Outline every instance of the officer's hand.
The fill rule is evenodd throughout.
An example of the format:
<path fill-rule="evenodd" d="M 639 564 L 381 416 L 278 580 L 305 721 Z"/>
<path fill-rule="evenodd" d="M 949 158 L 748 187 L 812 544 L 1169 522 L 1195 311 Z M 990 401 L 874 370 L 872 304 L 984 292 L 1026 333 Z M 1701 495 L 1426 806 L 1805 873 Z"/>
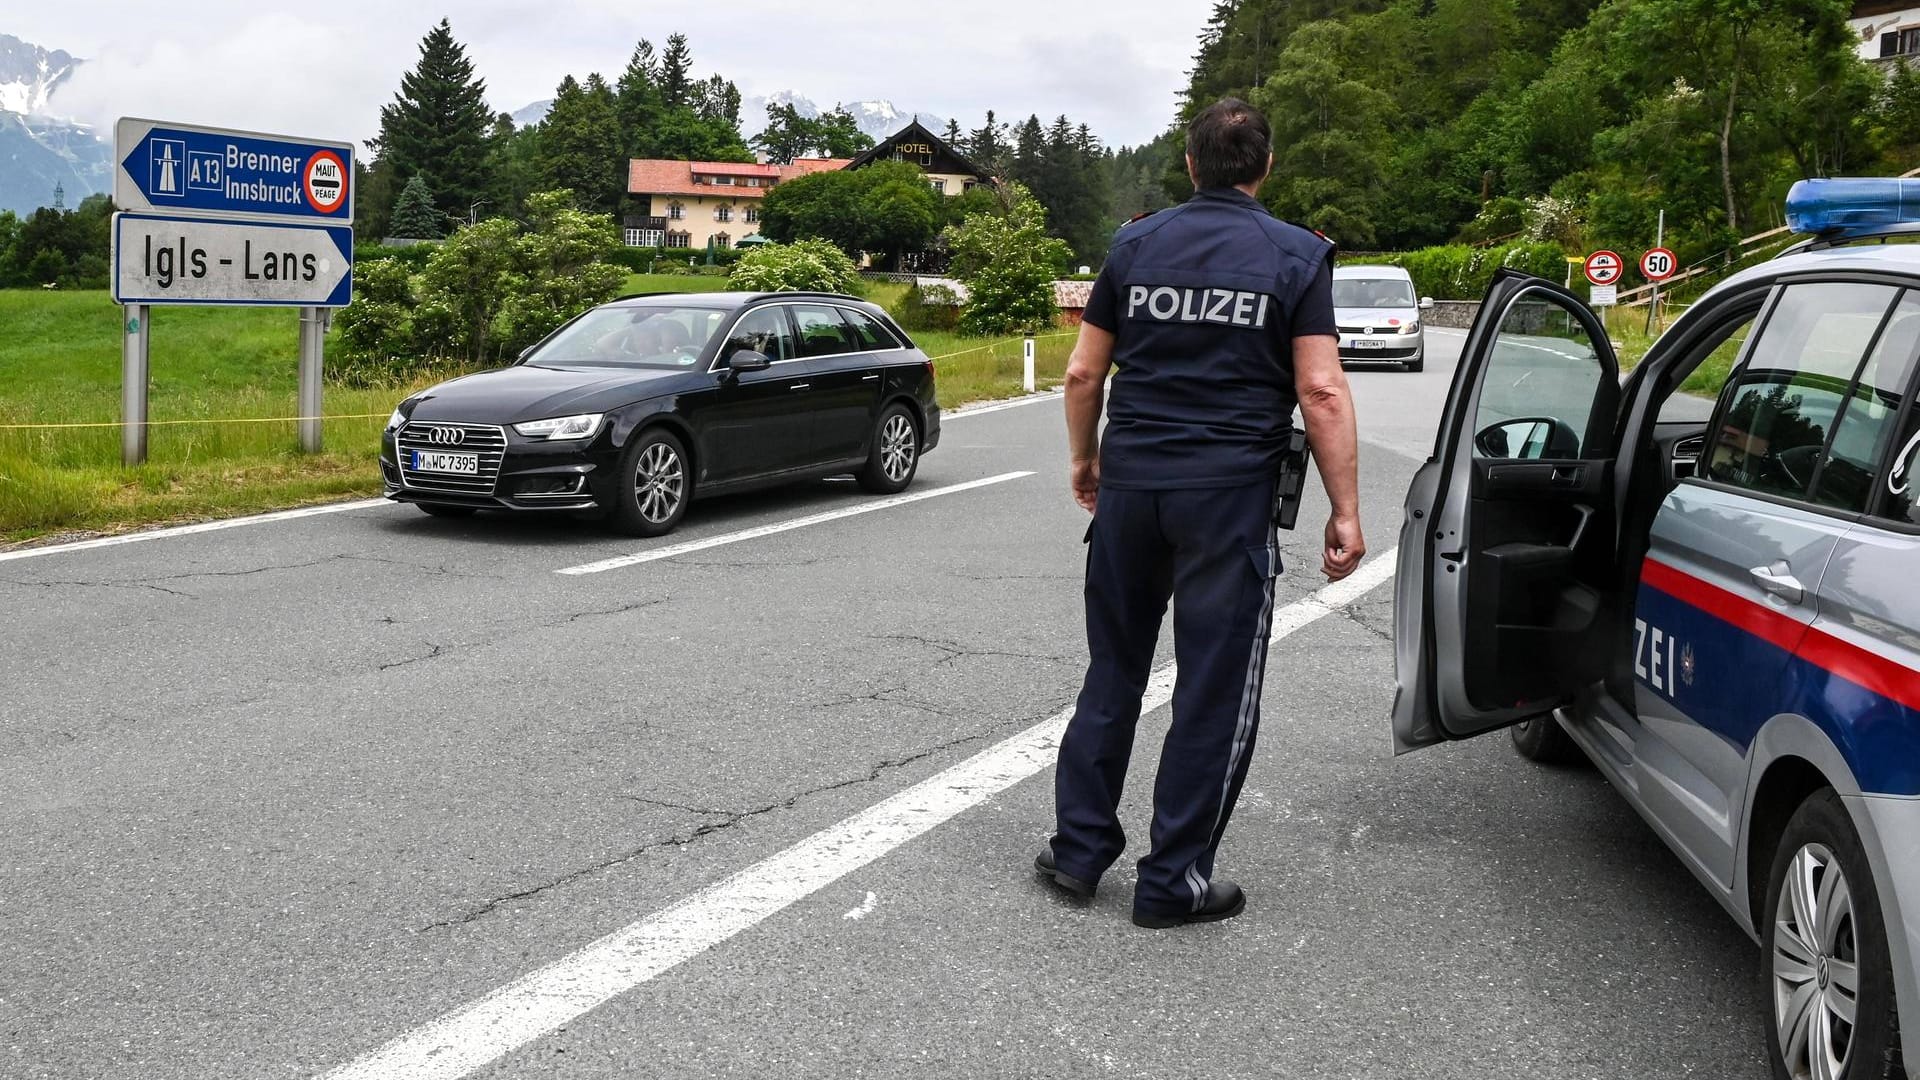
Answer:
<path fill-rule="evenodd" d="M 1366 552 L 1361 526 L 1357 518 L 1329 518 L 1325 533 L 1325 550 L 1323 560 L 1323 572 L 1331 583 L 1349 577 L 1358 567 Z"/>
<path fill-rule="evenodd" d="M 1093 514 L 1096 506 L 1099 483 L 1099 466 L 1097 457 L 1084 460 L 1073 461 L 1070 466 L 1070 475 L 1072 491 L 1076 502 L 1088 512 Z"/>

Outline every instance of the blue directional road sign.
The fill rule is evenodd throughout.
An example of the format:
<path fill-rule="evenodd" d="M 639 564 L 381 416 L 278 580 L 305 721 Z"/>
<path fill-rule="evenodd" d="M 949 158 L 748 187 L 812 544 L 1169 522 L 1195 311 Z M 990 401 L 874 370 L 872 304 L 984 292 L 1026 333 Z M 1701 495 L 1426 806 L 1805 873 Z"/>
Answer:
<path fill-rule="evenodd" d="M 116 304 L 163 304 L 344 307 L 351 302 L 352 228 L 345 226 L 125 212 L 114 214 L 112 294 Z"/>
<path fill-rule="evenodd" d="M 121 209 L 231 216 L 266 217 L 351 223 L 353 215 L 353 149 L 350 143 L 330 142 L 121 117 L 115 128 L 115 202 Z"/>

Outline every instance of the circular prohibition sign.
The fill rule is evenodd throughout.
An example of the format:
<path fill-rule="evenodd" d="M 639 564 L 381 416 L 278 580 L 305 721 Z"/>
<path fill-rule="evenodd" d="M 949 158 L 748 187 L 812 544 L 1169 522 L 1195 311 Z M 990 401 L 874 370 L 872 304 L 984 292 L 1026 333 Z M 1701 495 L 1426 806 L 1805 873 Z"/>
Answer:
<path fill-rule="evenodd" d="M 1592 285 L 1604 287 L 1616 284 L 1624 273 L 1624 262 L 1618 254 L 1610 250 L 1600 250 L 1589 255 L 1585 261 L 1583 271 L 1588 280 Z"/>
<path fill-rule="evenodd" d="M 1657 247 L 1646 251 L 1640 262 L 1640 269 L 1643 276 L 1651 282 L 1660 282 L 1671 278 L 1677 270 L 1677 257 L 1672 250 L 1662 247 Z"/>
<path fill-rule="evenodd" d="M 309 159 L 304 170 L 304 193 L 309 204 L 320 213 L 329 214 L 339 210 L 346 202 L 349 181 L 344 163 L 336 153 L 322 149 Z"/>

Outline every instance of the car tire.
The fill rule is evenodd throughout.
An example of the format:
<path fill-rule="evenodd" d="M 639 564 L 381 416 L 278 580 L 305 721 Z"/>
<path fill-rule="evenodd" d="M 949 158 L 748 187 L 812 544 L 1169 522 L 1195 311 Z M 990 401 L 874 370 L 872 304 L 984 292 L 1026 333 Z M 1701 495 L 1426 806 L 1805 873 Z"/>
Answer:
<path fill-rule="evenodd" d="M 1852 1080 L 1893 1080 L 1904 1077 L 1888 943 L 1872 869 L 1844 805 L 1831 789 L 1811 795 L 1792 816 L 1772 857 L 1764 907 L 1754 915 L 1761 931 L 1769 1055 L 1775 1077 L 1785 1080 L 1809 1075 L 1814 1052 L 1827 1051 L 1829 1072 L 1810 1072 Z M 1851 995 L 1843 985 L 1852 974 Z"/>
<path fill-rule="evenodd" d="M 672 431 L 657 427 L 636 434 L 622 456 L 608 521 L 613 528 L 630 536 L 653 537 L 671 532 L 685 516 L 692 494 L 691 465 L 684 444 Z"/>
<path fill-rule="evenodd" d="M 1424 371 L 1424 351 L 1414 359 L 1403 364 L 1403 370 L 1408 373 L 1420 373 Z"/>
<path fill-rule="evenodd" d="M 477 508 L 472 507 L 424 503 L 416 503 L 417 508 L 426 514 L 433 517 L 454 519 L 470 517 L 477 512 Z"/>
<path fill-rule="evenodd" d="M 1514 748 L 1524 758 L 1537 763 L 1553 765 L 1567 765 L 1584 764 L 1587 760 L 1583 751 L 1552 715 L 1543 714 L 1512 726 L 1509 730 Z"/>
<path fill-rule="evenodd" d="M 892 494 L 905 490 L 911 483 L 917 471 L 921 447 L 919 428 L 911 411 L 901 404 L 895 403 L 883 410 L 875 426 L 867 464 L 858 475 L 859 485 L 866 490 L 878 494 Z"/>

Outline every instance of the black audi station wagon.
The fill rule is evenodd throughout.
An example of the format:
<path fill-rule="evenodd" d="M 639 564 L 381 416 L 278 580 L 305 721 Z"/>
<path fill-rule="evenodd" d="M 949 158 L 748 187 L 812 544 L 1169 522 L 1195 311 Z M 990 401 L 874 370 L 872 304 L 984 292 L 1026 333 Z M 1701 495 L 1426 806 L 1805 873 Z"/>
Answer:
<path fill-rule="evenodd" d="M 520 511 L 598 511 L 621 532 L 653 537 L 674 529 L 694 498 L 851 472 L 868 491 L 894 494 L 911 484 L 921 455 L 938 444 L 940 420 L 932 362 L 878 306 L 833 293 L 655 295 L 624 299 L 588 310 L 527 350 L 514 365 L 457 378 L 406 398 L 389 418 L 381 446 L 385 495 L 437 516 L 463 516 L 484 509 Z"/>

